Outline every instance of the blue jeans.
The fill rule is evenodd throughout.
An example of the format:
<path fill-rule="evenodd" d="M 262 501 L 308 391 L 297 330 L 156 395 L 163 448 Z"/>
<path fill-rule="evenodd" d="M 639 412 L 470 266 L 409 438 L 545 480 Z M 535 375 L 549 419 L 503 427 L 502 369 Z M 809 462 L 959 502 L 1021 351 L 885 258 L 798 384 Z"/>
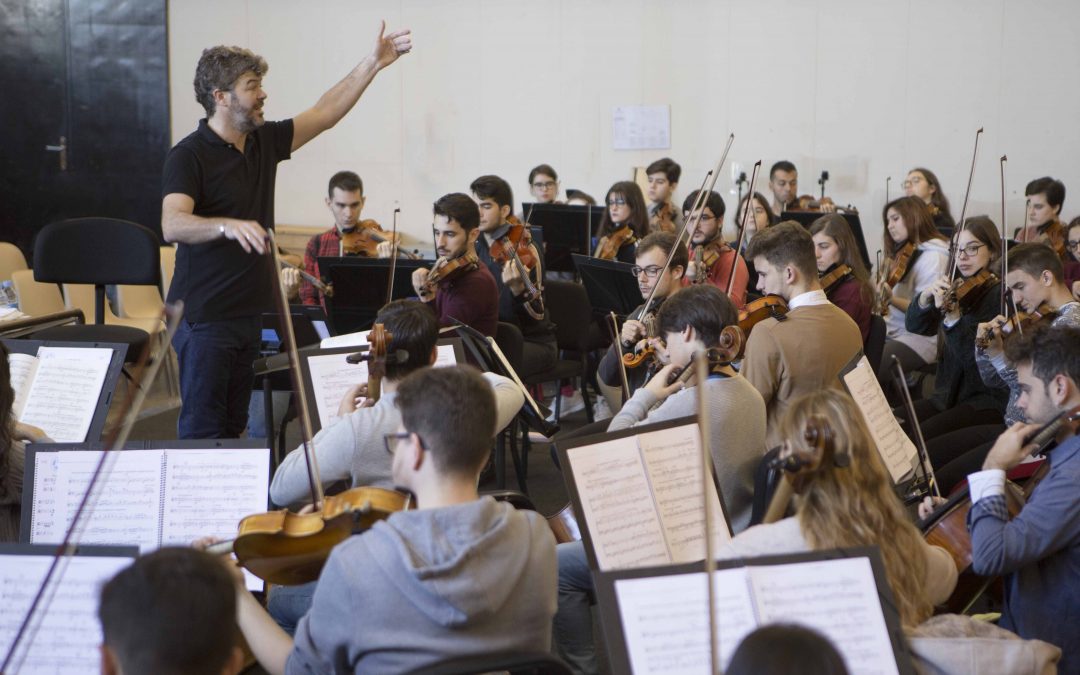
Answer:
<path fill-rule="evenodd" d="M 272 586 L 268 595 L 267 606 L 268 612 L 278 625 L 290 635 L 294 635 L 299 621 L 308 611 L 312 604 L 317 581 L 295 586 Z"/>
<path fill-rule="evenodd" d="M 179 439 L 239 438 L 247 425 L 248 408 L 254 376 L 252 365 L 259 354 L 261 331 L 261 317 L 254 316 L 220 321 L 190 323 L 182 319 L 172 342 L 179 361 L 182 406 L 178 423 Z"/>
<path fill-rule="evenodd" d="M 557 653 L 570 667 L 574 673 L 586 675 L 599 672 L 595 650 L 591 609 L 593 590 L 593 581 L 582 542 L 576 541 L 557 545 L 558 579 L 558 606 L 553 625 L 553 641 Z"/>

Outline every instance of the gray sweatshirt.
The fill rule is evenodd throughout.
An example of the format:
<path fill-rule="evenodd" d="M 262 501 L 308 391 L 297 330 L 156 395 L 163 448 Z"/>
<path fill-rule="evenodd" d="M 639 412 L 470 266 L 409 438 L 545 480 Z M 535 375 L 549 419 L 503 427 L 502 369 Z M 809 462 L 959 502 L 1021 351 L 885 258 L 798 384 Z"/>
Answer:
<path fill-rule="evenodd" d="M 322 572 L 310 611 L 297 626 L 294 648 L 286 663 L 286 673 L 403 673 L 447 658 L 504 651 L 548 651 L 557 593 L 555 542 L 545 520 L 535 512 L 519 510 L 488 497 L 464 504 L 397 513 L 335 548 Z"/>

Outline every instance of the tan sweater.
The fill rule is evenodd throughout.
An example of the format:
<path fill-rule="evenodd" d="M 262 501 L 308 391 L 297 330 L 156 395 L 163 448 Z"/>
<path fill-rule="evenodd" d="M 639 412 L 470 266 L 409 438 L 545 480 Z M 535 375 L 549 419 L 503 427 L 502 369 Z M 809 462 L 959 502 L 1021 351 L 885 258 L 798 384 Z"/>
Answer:
<path fill-rule="evenodd" d="M 761 394 L 766 404 L 767 416 L 767 445 L 771 448 L 781 444 L 779 423 L 789 403 L 800 395 L 828 387 L 840 387 L 839 372 L 862 348 L 861 334 L 857 325 L 844 311 L 831 304 L 802 306 L 790 311 L 782 322 L 770 317 L 754 327 L 748 340 L 741 372 Z"/>

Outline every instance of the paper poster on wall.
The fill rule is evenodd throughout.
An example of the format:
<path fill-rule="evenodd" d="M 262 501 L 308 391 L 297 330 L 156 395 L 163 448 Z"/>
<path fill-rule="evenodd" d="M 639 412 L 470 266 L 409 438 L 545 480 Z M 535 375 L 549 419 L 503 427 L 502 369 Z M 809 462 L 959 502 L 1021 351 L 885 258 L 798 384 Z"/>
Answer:
<path fill-rule="evenodd" d="M 670 149 L 670 105 L 656 105 L 654 106 L 617 106 L 613 108 L 613 145 L 615 150 L 658 149 Z"/>

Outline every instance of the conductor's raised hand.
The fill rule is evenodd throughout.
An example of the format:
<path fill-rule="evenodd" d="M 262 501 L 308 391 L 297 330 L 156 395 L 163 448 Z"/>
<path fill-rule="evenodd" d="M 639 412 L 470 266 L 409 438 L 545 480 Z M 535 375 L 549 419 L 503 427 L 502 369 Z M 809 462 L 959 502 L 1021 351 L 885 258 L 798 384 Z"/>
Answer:
<path fill-rule="evenodd" d="M 386 23 L 382 20 L 372 53 L 376 65 L 380 70 L 388 66 L 398 59 L 401 55 L 407 53 L 412 49 L 411 30 L 405 29 L 392 32 L 388 34 L 385 33 Z"/>

